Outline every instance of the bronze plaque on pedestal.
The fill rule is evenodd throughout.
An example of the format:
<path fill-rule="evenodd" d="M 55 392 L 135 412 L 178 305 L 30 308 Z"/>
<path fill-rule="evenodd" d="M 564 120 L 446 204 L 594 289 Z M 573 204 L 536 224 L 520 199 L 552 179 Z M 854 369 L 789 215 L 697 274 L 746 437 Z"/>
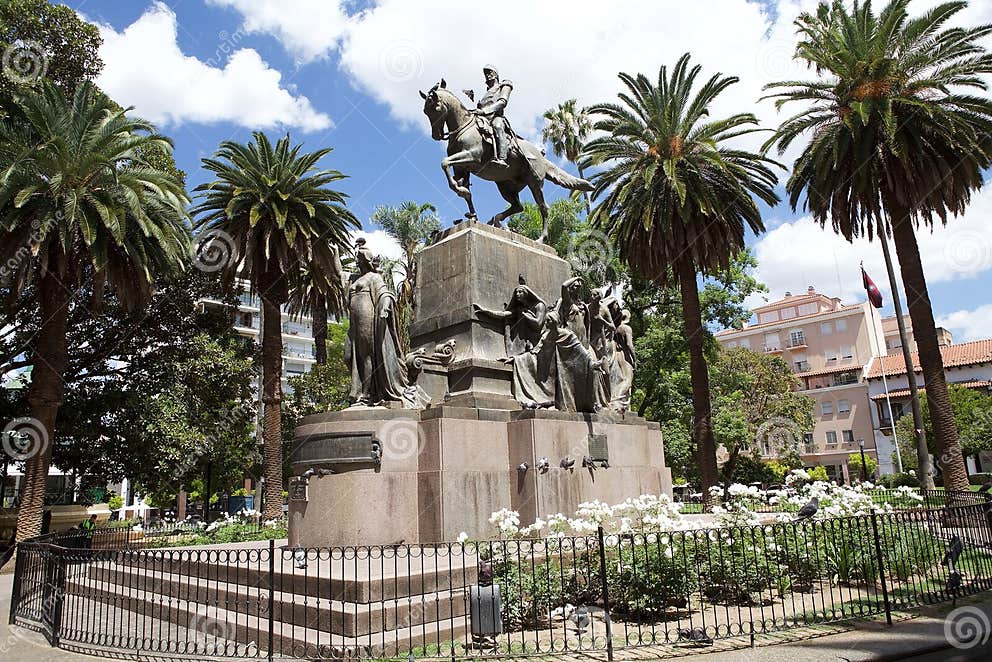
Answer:
<path fill-rule="evenodd" d="M 328 433 L 311 435 L 297 443 L 290 456 L 290 462 L 295 473 L 312 466 L 361 463 L 379 465 L 381 458 L 381 445 L 372 432 L 348 432 L 346 433 Z"/>

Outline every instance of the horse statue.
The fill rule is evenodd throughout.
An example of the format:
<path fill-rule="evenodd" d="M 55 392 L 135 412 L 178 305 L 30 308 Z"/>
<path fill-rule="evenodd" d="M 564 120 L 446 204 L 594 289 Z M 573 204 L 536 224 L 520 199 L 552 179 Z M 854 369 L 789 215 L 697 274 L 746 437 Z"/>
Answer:
<path fill-rule="evenodd" d="M 446 84 L 443 79 L 426 93 L 420 92 L 424 102 L 424 111 L 430 122 L 432 137 L 436 141 L 448 140 L 447 155 L 440 163 L 450 188 L 468 203 L 467 220 L 477 219 L 470 189 L 470 176 L 474 174 L 481 179 L 495 182 L 501 195 L 510 205 L 490 219 L 489 224 L 500 228 L 504 219 L 523 210 L 518 194 L 528 186 L 543 219 L 540 241 L 546 241 L 548 229 L 548 207 L 543 195 L 544 179 L 570 190 L 590 191 L 594 188 L 588 181 L 572 176 L 545 158 L 543 150 L 520 137 L 510 137 L 516 149 L 510 149 L 506 166 L 491 164 L 493 157 L 493 144 L 482 135 L 477 114 L 465 107 L 455 94 L 446 89 Z"/>

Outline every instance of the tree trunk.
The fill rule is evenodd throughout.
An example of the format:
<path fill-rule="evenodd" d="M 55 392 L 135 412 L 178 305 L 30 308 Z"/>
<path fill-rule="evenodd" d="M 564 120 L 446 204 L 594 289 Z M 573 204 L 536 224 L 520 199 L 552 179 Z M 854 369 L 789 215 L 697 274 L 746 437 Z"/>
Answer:
<path fill-rule="evenodd" d="M 907 383 L 909 387 L 911 396 L 911 411 L 914 424 L 914 435 L 920 483 L 921 489 L 930 490 L 934 489 L 933 473 L 919 398 L 915 371 L 907 369 Z M 899 292 L 899 288 L 896 279 L 886 237 L 882 233 L 885 229 L 880 229 L 880 238 L 893 300 L 893 305 L 900 337 L 904 362 L 907 366 L 912 363 L 911 354 Z M 895 420 L 891 420 L 894 436 Z"/>
<path fill-rule="evenodd" d="M 728 457 L 720 472 L 723 483 L 729 485 L 733 483 L 733 476 L 739 457 L 740 450 L 737 447 L 729 451 Z"/>
<path fill-rule="evenodd" d="M 588 215 L 591 210 L 591 199 L 589 191 L 583 191 L 582 193 L 585 205 L 586 214 Z M 581 179 L 585 179 L 582 167 L 576 163 L 580 180 Z"/>
<path fill-rule="evenodd" d="M 327 338 L 328 334 L 327 313 L 326 297 L 323 295 L 318 295 L 315 300 L 312 312 L 312 322 L 313 334 L 315 345 L 315 354 L 316 364 L 322 366 L 327 364 Z"/>
<path fill-rule="evenodd" d="M 262 389 L 263 421 L 262 426 L 264 473 L 265 478 L 264 509 L 262 516 L 264 520 L 278 519 L 282 517 L 282 477 L 283 471 L 281 421 L 282 338 L 281 319 L 281 302 L 274 297 L 275 286 L 266 283 L 261 289 L 263 321 L 262 340 Z"/>
<path fill-rule="evenodd" d="M 966 491 L 970 489 L 966 469 L 948 392 L 942 359 L 938 343 L 932 309 L 913 225 L 905 209 L 893 209 L 890 218 L 893 224 L 893 238 L 898 258 L 924 380 L 928 406 L 935 436 L 940 465 L 944 474 L 944 486 L 946 490 Z M 907 365 L 907 371 L 913 370 L 913 366 Z"/>
<path fill-rule="evenodd" d="M 709 488 L 718 484 L 718 472 L 716 458 L 716 449 L 712 426 L 709 379 L 707 366 L 704 354 L 704 334 L 695 270 L 690 259 L 681 259 L 677 265 L 679 276 L 685 332 L 689 349 L 693 412 L 693 430 L 692 437 L 696 446 L 702 484 L 702 494 L 708 510 L 717 500 L 710 495 Z"/>
<path fill-rule="evenodd" d="M 17 541 L 23 541 L 41 534 L 46 486 L 55 436 L 55 424 L 64 393 L 63 375 L 67 362 L 66 332 L 71 291 L 54 272 L 49 271 L 39 282 L 40 315 L 42 320 L 35 349 L 28 397 L 33 421 L 27 424 L 36 427 L 37 436 L 32 438 L 30 450 L 33 454 L 27 459 L 24 474 L 24 487 L 17 520 Z"/>

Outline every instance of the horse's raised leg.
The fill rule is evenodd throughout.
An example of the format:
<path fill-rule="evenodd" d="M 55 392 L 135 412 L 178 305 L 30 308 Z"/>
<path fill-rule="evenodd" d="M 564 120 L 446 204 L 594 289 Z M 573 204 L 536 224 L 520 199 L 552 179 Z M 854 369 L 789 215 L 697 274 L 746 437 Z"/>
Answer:
<path fill-rule="evenodd" d="M 501 195 L 509 204 L 505 210 L 497 214 L 490 219 L 489 224 L 497 227 L 501 227 L 502 221 L 512 215 L 520 212 L 524 209 L 519 198 L 519 193 L 522 188 L 517 186 L 512 182 L 498 182 L 497 187 Z"/>
<path fill-rule="evenodd" d="M 548 232 L 548 206 L 543 195 L 543 180 L 535 179 L 528 181 L 528 186 L 537 205 L 542 218 L 542 232 L 539 240 L 542 244 L 546 241 Z"/>
<path fill-rule="evenodd" d="M 473 158 L 471 153 L 467 149 L 447 157 L 441 161 L 441 167 L 448 182 L 449 188 L 466 201 L 470 210 L 465 218 L 473 219 L 477 218 L 472 200 L 471 192 L 468 186 L 468 173 L 466 172 L 461 183 L 455 175 L 459 170 L 456 166 L 465 163 L 471 162 Z"/>

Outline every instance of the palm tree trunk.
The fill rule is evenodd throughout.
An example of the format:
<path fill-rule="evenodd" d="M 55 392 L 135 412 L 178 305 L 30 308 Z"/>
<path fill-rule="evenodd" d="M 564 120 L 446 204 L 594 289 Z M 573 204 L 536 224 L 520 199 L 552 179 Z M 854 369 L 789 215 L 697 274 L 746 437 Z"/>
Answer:
<path fill-rule="evenodd" d="M 943 363 L 937 339 L 934 319 L 914 228 L 906 209 L 892 209 L 890 215 L 893 225 L 893 238 L 898 258 L 924 380 L 928 406 L 935 435 L 939 462 L 944 474 L 944 486 L 946 490 L 965 491 L 970 489 L 966 469 L 946 383 Z M 907 370 L 913 370 L 912 366 L 907 366 Z"/>
<path fill-rule="evenodd" d="M 260 297 L 262 301 L 263 322 L 262 339 L 262 393 L 263 415 L 262 427 L 264 472 L 265 482 L 263 519 L 268 520 L 282 518 L 282 478 L 283 471 L 281 417 L 282 338 L 281 317 L 281 302 L 274 298 L 273 293 L 277 288 L 266 282 L 261 288 Z"/>
<path fill-rule="evenodd" d="M 315 354 L 316 364 L 322 366 L 327 364 L 327 338 L 328 334 L 327 313 L 326 297 L 323 295 L 317 295 L 313 305 L 312 316 L 312 322 L 313 334 L 315 345 Z"/>
<path fill-rule="evenodd" d="M 50 270 L 39 282 L 41 325 L 35 350 L 28 397 L 32 415 L 40 435 L 38 441 L 32 448 L 35 452 L 26 462 L 23 494 L 18 514 L 16 538 L 20 542 L 41 534 L 46 486 L 55 436 L 55 424 L 64 393 L 63 375 L 67 362 L 67 349 L 66 340 L 68 313 L 71 290 Z"/>
<path fill-rule="evenodd" d="M 712 426 L 709 379 L 707 366 L 704 354 L 704 335 L 695 269 L 690 259 L 680 259 L 677 266 L 680 284 L 685 332 L 689 349 L 693 412 L 693 430 L 692 437 L 696 446 L 702 484 L 703 497 L 708 509 L 717 501 L 709 492 L 710 487 L 717 485 L 718 473 L 716 458 L 716 449 Z"/>
<path fill-rule="evenodd" d="M 583 196 L 585 204 L 585 209 L 587 216 L 590 212 L 591 208 L 591 202 L 590 193 L 587 191 L 583 191 Z M 580 179 L 585 179 L 584 173 L 582 168 L 576 161 L 576 165 Z"/>

